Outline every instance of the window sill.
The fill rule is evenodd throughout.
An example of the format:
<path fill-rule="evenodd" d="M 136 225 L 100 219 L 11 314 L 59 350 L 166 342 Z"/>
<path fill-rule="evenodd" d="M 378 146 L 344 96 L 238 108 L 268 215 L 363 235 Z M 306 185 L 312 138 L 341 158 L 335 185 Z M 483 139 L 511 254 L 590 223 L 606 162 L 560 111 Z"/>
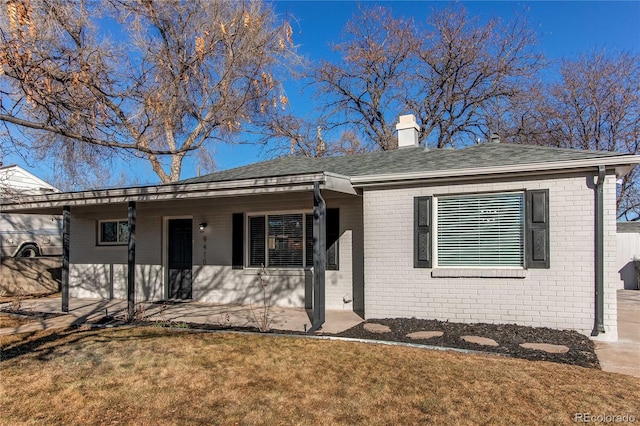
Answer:
<path fill-rule="evenodd" d="M 527 271 L 524 269 L 508 269 L 490 268 L 486 269 L 480 268 L 475 269 L 469 268 L 470 269 L 460 268 L 437 268 L 432 270 L 431 274 L 433 278 L 511 278 L 524 279 L 527 275 Z"/>
<path fill-rule="evenodd" d="M 311 272 L 309 268 L 296 267 L 286 268 L 278 267 L 280 268 L 265 268 L 266 276 L 304 276 L 306 273 Z M 243 270 L 245 275 L 256 275 L 256 277 L 261 270 L 262 272 L 262 268 L 254 267 L 245 267 Z"/>

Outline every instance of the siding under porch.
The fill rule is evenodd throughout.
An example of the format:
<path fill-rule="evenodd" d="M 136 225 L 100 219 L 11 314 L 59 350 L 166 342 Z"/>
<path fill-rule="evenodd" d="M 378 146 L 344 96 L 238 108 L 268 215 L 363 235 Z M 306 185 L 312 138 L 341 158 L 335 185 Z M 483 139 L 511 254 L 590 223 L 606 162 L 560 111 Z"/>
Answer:
<path fill-rule="evenodd" d="M 232 269 L 233 214 L 241 212 L 246 215 L 287 212 L 298 213 L 311 213 L 313 206 L 312 193 L 299 192 L 286 194 L 269 194 L 243 197 L 137 203 L 136 238 L 136 301 L 156 301 L 168 298 L 166 268 L 166 223 L 169 218 L 192 218 L 192 263 L 192 300 L 210 303 L 255 304 L 262 302 L 262 289 L 258 275 L 259 268 L 249 268 L 246 257 L 243 269 Z M 98 224 L 100 220 L 115 220 L 127 218 L 127 204 L 109 204 L 111 205 L 72 207 L 70 250 L 70 297 L 83 297 L 125 299 L 127 284 L 127 245 L 98 246 Z M 324 190 L 323 195 L 329 208 L 338 208 L 340 212 L 339 270 L 326 271 L 326 309 L 347 309 L 362 313 L 364 309 L 362 203 L 361 197 L 336 193 Z M 272 294 L 272 302 L 275 306 L 292 307 L 309 307 L 311 303 L 312 273 L 310 268 L 267 268 L 266 281 Z M 208 224 L 202 233 L 199 228 L 200 223 Z"/>

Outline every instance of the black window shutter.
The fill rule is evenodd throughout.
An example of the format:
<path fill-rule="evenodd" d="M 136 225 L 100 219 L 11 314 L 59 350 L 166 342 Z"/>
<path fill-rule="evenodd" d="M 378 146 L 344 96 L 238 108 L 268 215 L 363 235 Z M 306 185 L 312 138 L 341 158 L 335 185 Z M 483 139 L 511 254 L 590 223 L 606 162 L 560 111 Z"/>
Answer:
<path fill-rule="evenodd" d="M 265 239 L 266 227 L 265 216 L 257 216 L 255 217 L 250 217 L 249 222 L 249 232 L 250 234 L 249 239 L 250 245 L 249 252 L 249 265 L 253 267 L 259 267 L 263 265 L 266 267 L 265 244 Z"/>
<path fill-rule="evenodd" d="M 327 259 L 326 270 L 339 270 L 339 246 L 338 242 L 340 234 L 339 208 L 327 208 L 326 215 L 327 221 L 326 226 L 327 242 L 326 240 L 327 252 Z"/>
<path fill-rule="evenodd" d="M 339 241 L 340 233 L 339 212 L 339 208 L 328 208 L 326 214 L 327 221 L 326 230 L 327 259 L 326 270 L 339 270 Z M 313 214 L 306 214 L 306 266 L 311 267 L 313 266 Z"/>
<path fill-rule="evenodd" d="M 305 234 L 306 242 L 306 267 L 313 267 L 313 214 L 306 214 L 306 226 L 305 224 L 306 230 Z"/>
<path fill-rule="evenodd" d="M 414 197 L 414 268 L 430 268 L 432 264 L 431 243 L 431 222 L 432 200 L 432 196 Z"/>
<path fill-rule="evenodd" d="M 232 218 L 232 269 L 243 269 L 244 259 L 244 213 L 233 213 Z"/>
<path fill-rule="evenodd" d="M 546 269 L 550 268 L 549 220 L 549 192 L 546 188 L 545 190 L 534 190 L 526 191 L 525 230 L 525 243 L 526 247 L 525 254 L 526 267 L 532 269 Z"/>

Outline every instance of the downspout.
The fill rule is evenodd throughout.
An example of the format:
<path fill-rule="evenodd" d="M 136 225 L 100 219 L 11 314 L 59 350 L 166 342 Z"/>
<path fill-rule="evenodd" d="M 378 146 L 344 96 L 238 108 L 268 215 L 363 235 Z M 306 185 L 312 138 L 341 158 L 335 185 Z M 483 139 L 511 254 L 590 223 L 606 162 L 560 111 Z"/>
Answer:
<path fill-rule="evenodd" d="M 319 182 L 314 182 L 314 186 L 313 193 L 314 197 L 313 218 L 313 319 L 312 326 L 307 333 L 312 333 L 321 328 L 325 321 L 325 281 L 326 259 L 326 204 L 321 194 Z"/>
<path fill-rule="evenodd" d="M 595 318 L 594 327 L 590 336 L 597 336 L 601 333 L 605 333 L 604 324 L 604 231 L 604 202 L 603 189 L 605 177 L 605 166 L 601 164 L 598 168 L 598 176 L 596 184 L 596 218 L 595 231 L 596 235 L 595 242 L 595 254 L 596 258 L 595 267 Z"/>

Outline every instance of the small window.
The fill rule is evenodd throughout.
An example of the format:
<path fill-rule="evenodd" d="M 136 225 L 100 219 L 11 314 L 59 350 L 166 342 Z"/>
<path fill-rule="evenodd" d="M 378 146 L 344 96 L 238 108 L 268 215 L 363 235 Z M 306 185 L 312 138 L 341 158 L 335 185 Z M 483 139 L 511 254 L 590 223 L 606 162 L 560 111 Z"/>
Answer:
<path fill-rule="evenodd" d="M 127 244 L 129 236 L 129 231 L 128 220 L 108 220 L 99 222 L 99 245 L 122 245 Z"/>
<path fill-rule="evenodd" d="M 524 266 L 524 234 L 525 218 L 523 193 L 505 193 L 501 194 L 486 194 L 440 197 L 437 201 L 437 254 L 438 266 L 472 267 L 477 266 Z"/>

